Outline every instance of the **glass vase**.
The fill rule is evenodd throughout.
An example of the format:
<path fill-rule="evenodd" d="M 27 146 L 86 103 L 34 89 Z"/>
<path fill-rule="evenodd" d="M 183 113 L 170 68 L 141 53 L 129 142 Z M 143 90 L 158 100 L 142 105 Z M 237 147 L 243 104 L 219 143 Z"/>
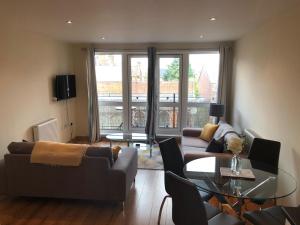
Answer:
<path fill-rule="evenodd" d="M 241 160 L 238 154 L 233 154 L 231 161 L 231 170 L 233 174 L 238 175 L 240 174 L 241 168 Z"/>

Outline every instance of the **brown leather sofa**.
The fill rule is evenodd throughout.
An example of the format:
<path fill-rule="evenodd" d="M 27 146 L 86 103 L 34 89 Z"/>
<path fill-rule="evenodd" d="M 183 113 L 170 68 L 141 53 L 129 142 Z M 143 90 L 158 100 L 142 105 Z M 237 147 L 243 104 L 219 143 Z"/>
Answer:
<path fill-rule="evenodd" d="M 84 199 L 121 202 L 126 200 L 137 172 L 137 151 L 133 148 L 123 148 L 118 158 L 114 163 L 110 148 L 96 147 L 89 147 L 82 161 L 81 165 L 77 167 L 55 166 L 51 166 L 39 164 L 34 164 L 30 163 L 30 156 L 34 143 L 11 143 L 8 147 L 9 153 L 4 156 L 4 165 L 0 165 L 1 173 L 4 177 L 4 182 L 2 182 L 3 190 L 7 195 L 12 196 L 46 197 L 59 198 Z"/>
<path fill-rule="evenodd" d="M 200 139 L 200 133 L 201 135 L 202 128 L 185 128 L 184 127 L 183 132 L 181 139 L 181 149 L 183 153 L 185 162 L 188 162 L 195 159 L 204 157 L 215 156 L 231 157 L 232 156 L 230 152 L 218 153 L 216 153 L 206 152 L 206 149 L 209 143 L 207 141 Z M 229 138 L 234 137 L 240 137 L 235 133 L 227 133 L 230 132 L 235 132 L 234 128 L 230 125 L 224 121 L 220 121 L 219 126 L 213 137 L 217 140 L 225 135 L 224 139 L 226 143 Z"/>

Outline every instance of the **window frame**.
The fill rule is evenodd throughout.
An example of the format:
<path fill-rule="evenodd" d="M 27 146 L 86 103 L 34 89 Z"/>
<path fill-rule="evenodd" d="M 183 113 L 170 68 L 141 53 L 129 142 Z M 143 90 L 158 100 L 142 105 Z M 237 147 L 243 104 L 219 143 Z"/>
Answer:
<path fill-rule="evenodd" d="M 161 135 L 165 136 L 170 135 L 179 135 L 184 127 L 187 127 L 187 111 L 188 107 L 193 107 L 193 105 L 197 106 L 198 103 L 188 103 L 188 82 L 189 60 L 189 55 L 191 54 L 220 53 L 217 48 L 208 48 L 206 49 L 194 49 L 178 50 L 174 49 L 170 50 L 158 50 L 156 60 L 159 62 L 159 57 L 165 57 L 180 56 L 180 81 L 179 88 L 178 103 L 175 103 L 178 108 L 177 128 L 159 128 L 158 124 L 159 120 L 159 115 L 157 115 L 155 125 L 156 132 L 158 136 Z M 122 57 L 122 95 L 123 102 L 121 102 L 123 109 L 123 130 L 118 130 L 108 129 L 110 130 L 101 129 L 101 134 L 106 134 L 118 132 L 144 132 L 144 128 L 132 128 L 131 123 L 132 113 L 130 109 L 134 104 L 138 104 L 140 103 L 133 103 L 131 97 L 131 71 L 130 58 L 135 57 L 143 57 L 148 55 L 144 50 L 125 50 L 123 51 L 119 50 L 95 49 L 95 55 L 100 54 L 120 54 Z M 156 90 L 157 102 L 157 109 L 159 112 L 159 106 L 168 106 L 169 103 L 160 103 L 159 100 L 159 63 L 156 62 L 155 74 L 158 87 Z M 219 102 L 220 83 L 220 76 L 218 73 L 217 95 L 216 102 Z M 105 102 L 104 105 L 113 106 L 119 106 L 120 102 Z M 140 104 L 144 105 L 144 103 Z"/>
<path fill-rule="evenodd" d="M 128 83 L 128 109 L 127 107 L 128 115 L 128 130 L 131 132 L 145 132 L 145 128 L 141 127 L 142 128 L 138 128 L 132 127 L 132 110 L 131 110 L 133 106 L 143 106 L 147 107 L 147 100 L 144 102 L 133 102 L 132 99 L 132 85 L 131 66 L 131 58 L 144 58 L 146 55 L 147 59 L 148 57 L 146 53 L 142 53 L 136 54 L 127 54 L 127 62 L 128 70 L 127 72 L 128 76 L 126 79 L 129 81 L 125 83 Z M 147 79 L 148 77 L 148 71 L 147 73 Z M 147 117 L 147 111 L 146 113 L 146 119 Z M 146 99 L 148 97 L 147 95 Z"/>
<path fill-rule="evenodd" d="M 188 74 L 190 62 L 189 60 L 189 56 L 193 54 L 220 54 L 219 50 L 211 50 L 209 51 L 191 51 L 187 53 L 186 53 L 185 57 L 186 57 L 187 64 L 185 70 L 186 68 L 186 74 L 184 86 L 184 91 L 186 95 L 186 96 L 183 109 L 185 110 L 184 117 L 185 115 L 184 124 L 185 126 L 183 127 L 189 127 L 188 124 L 188 118 L 187 120 L 188 114 L 188 109 L 194 107 L 198 107 L 202 104 L 208 104 L 212 101 L 200 103 L 198 102 L 189 102 L 188 99 L 188 87 L 189 81 Z M 217 87 L 216 100 L 213 102 L 219 102 L 220 80 L 220 62 L 218 65 L 219 68 L 218 73 L 218 80 Z"/>
<path fill-rule="evenodd" d="M 124 78 L 124 72 L 123 74 L 124 68 L 124 58 L 122 53 L 117 51 L 95 51 L 94 57 L 97 55 L 121 55 L 121 63 L 122 89 L 122 99 L 120 102 L 114 101 L 103 101 L 101 104 L 101 106 L 99 104 L 98 107 L 104 106 L 113 106 L 118 107 L 116 106 L 121 106 L 123 107 L 122 118 L 123 128 L 122 130 L 116 129 L 102 129 L 101 132 L 106 133 L 112 133 L 119 132 L 123 132 L 125 125 L 124 127 L 125 121 L 124 116 L 125 106 L 124 104 L 126 96 L 124 94 L 124 82 L 123 84 Z M 100 100 L 98 100 L 98 105 L 100 102 Z M 100 125 L 100 130 L 101 128 L 101 123 Z"/>
<path fill-rule="evenodd" d="M 183 75 L 182 54 L 168 53 L 158 53 L 156 59 L 155 78 L 156 76 L 156 85 L 158 88 L 156 89 L 157 103 L 157 112 L 155 128 L 158 135 L 159 134 L 165 135 L 168 134 L 179 134 L 182 128 L 181 123 L 181 117 L 182 111 L 181 107 L 182 97 L 182 81 Z M 171 102 L 160 102 L 160 58 L 179 58 L 179 74 L 178 95 L 178 102 L 173 103 Z M 159 127 L 159 108 L 162 107 L 176 107 L 178 108 L 177 121 L 177 127 L 175 128 L 167 128 Z"/>

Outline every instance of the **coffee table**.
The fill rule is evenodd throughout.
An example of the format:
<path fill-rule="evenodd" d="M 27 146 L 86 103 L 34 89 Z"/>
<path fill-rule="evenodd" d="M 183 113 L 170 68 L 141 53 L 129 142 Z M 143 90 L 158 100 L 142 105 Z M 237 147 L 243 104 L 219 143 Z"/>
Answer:
<path fill-rule="evenodd" d="M 113 134 L 109 134 L 105 137 L 110 141 L 110 147 L 112 147 L 112 143 L 113 141 L 118 142 L 127 142 L 127 146 L 131 146 L 129 145 L 134 143 L 132 142 L 139 142 L 146 143 L 148 142 L 148 138 L 147 134 L 143 133 L 111 133 Z M 150 140 L 150 157 L 152 157 L 152 144 Z"/>

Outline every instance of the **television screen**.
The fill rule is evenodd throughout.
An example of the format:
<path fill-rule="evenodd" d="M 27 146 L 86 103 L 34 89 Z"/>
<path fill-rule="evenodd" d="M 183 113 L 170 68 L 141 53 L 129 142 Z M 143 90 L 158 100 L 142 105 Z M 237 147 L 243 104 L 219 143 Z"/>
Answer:
<path fill-rule="evenodd" d="M 57 99 L 57 101 L 71 98 L 76 97 L 76 84 L 75 75 L 57 75 L 55 81 L 55 96 Z"/>

